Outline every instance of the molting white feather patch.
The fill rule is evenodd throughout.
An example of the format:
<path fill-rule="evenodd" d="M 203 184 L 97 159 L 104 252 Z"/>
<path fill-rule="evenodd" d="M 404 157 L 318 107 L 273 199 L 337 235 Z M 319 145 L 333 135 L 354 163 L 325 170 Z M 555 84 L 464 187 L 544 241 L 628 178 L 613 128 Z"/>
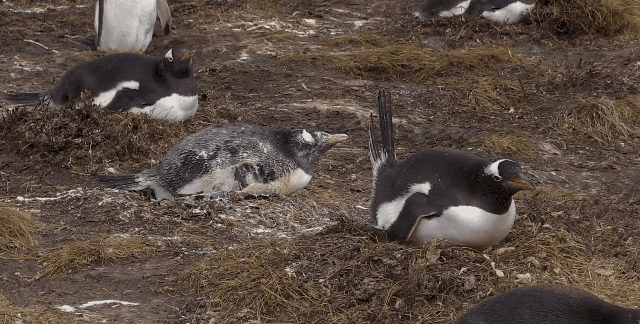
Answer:
<path fill-rule="evenodd" d="M 303 130 L 302 133 L 302 138 L 306 141 L 310 143 L 315 143 L 315 139 L 314 139 L 313 135 L 310 134 L 307 130 Z"/>

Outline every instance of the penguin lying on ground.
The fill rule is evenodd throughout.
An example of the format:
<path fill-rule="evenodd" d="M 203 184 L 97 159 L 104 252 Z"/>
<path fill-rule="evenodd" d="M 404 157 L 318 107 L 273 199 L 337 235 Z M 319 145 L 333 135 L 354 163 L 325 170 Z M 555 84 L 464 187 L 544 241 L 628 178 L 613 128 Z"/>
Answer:
<path fill-rule="evenodd" d="M 191 64 L 192 58 L 191 54 L 177 50 L 171 49 L 161 59 L 140 54 L 124 53 L 109 55 L 76 66 L 64 74 L 62 78 L 53 88 L 42 93 L 7 93 L 7 99 L 19 105 L 34 104 L 41 100 L 55 110 L 60 108 L 73 99 L 78 104 L 82 92 L 88 90 L 94 95 L 93 103 L 111 111 L 127 111 L 135 113 L 145 113 L 157 118 L 172 121 L 182 121 L 191 117 L 196 113 L 198 104 L 198 90 Z"/>
<path fill-rule="evenodd" d="M 414 17 L 420 18 L 424 17 L 429 18 L 439 18 L 450 17 L 464 14 L 467 15 L 480 15 L 487 19 L 501 23 L 508 24 L 516 23 L 520 21 L 529 14 L 535 5 L 535 0 L 435 0 L 426 0 L 419 10 L 413 13 Z"/>
<path fill-rule="evenodd" d="M 172 23 L 170 11 L 166 0 L 97 0 L 95 11 L 94 26 L 96 35 L 92 45 L 90 39 L 88 42 L 89 45 L 100 50 L 107 51 L 112 50 L 122 52 L 145 51 L 151 41 L 157 14 L 160 19 L 163 30 L 165 35 L 169 35 Z"/>
<path fill-rule="evenodd" d="M 371 215 L 375 228 L 382 231 L 389 240 L 405 242 L 415 245 L 422 245 L 438 236 L 452 243 L 469 247 L 482 251 L 501 240 L 509 233 L 515 218 L 515 205 L 511 196 L 521 190 L 531 190 L 535 188 L 530 181 L 524 178 L 518 165 L 513 161 L 502 159 L 493 162 L 484 160 L 458 150 L 441 148 L 418 152 L 402 161 L 396 161 L 394 142 L 395 138 L 392 120 L 392 110 L 388 105 L 389 93 L 381 93 L 378 97 L 382 149 L 381 153 L 377 148 L 378 138 L 372 118 L 370 129 L 370 153 L 373 170 L 373 187 L 370 208 Z"/>
<path fill-rule="evenodd" d="M 640 310 L 624 308 L 604 301 L 589 293 L 576 288 L 564 286 L 535 286 L 537 287 L 518 288 L 484 301 L 459 318 L 456 324 L 515 324 L 520 323 L 537 324 L 640 324 Z"/>
<path fill-rule="evenodd" d="M 135 191 L 151 188 L 157 200 L 178 196 L 202 193 L 208 195 L 224 194 L 232 192 L 240 192 L 253 195 L 287 195 L 305 187 L 311 179 L 315 165 L 324 153 L 334 145 L 347 139 L 345 134 L 330 134 L 323 132 L 309 132 L 303 129 L 287 130 L 272 130 L 263 126 L 244 124 L 228 124 L 205 129 L 188 137 L 169 151 L 160 164 L 136 174 L 104 176 L 98 180 L 109 187 Z"/>

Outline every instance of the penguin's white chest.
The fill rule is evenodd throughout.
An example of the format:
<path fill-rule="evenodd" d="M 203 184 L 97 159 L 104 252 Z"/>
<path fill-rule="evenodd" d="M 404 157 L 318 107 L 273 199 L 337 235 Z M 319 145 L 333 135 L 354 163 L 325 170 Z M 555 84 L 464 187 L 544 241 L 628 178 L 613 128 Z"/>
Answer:
<path fill-rule="evenodd" d="M 419 219 L 417 223 L 407 239 L 408 242 L 415 245 L 422 245 L 438 237 L 442 238 L 454 244 L 471 247 L 480 251 L 484 250 L 503 239 L 510 231 L 514 223 L 516 211 L 515 204 L 512 199 L 509 210 L 503 214 L 494 214 L 472 206 L 461 206 L 451 207 L 443 211 L 439 217 L 423 218 Z"/>
<path fill-rule="evenodd" d="M 488 11 L 482 12 L 482 16 L 487 19 L 506 24 L 513 24 L 519 22 L 522 18 L 526 17 L 533 8 L 534 8 L 535 4 L 525 4 L 521 2 L 517 1 L 497 10 Z"/>
<path fill-rule="evenodd" d="M 104 7 L 102 29 L 98 49 L 103 50 L 114 50 L 122 52 L 141 51 L 145 50 L 151 41 L 156 18 L 156 11 L 157 9 L 156 0 L 104 0 Z M 98 33 L 99 22 L 98 7 L 96 4 L 94 24 L 95 31 Z"/>
<path fill-rule="evenodd" d="M 129 109 L 129 112 L 136 113 L 142 113 L 150 115 L 157 118 L 169 121 L 183 121 L 195 115 L 198 105 L 198 98 L 197 94 L 193 96 L 185 96 L 176 93 L 162 98 L 152 105 L 146 106 L 141 108 L 135 107 Z"/>
<path fill-rule="evenodd" d="M 276 179 L 267 183 L 256 182 L 251 184 L 242 190 L 242 192 L 253 194 L 266 194 L 289 195 L 296 191 L 303 189 L 311 180 L 312 176 L 301 169 L 296 169 L 294 171 L 287 173 Z"/>

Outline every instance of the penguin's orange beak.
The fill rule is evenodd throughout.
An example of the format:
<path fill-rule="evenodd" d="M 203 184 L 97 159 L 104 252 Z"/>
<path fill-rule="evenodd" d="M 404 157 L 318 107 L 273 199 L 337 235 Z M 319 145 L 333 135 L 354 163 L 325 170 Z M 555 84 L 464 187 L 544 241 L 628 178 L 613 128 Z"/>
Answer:
<path fill-rule="evenodd" d="M 503 181 L 503 183 L 511 186 L 519 191 L 522 190 L 535 190 L 535 186 L 534 185 L 531 181 L 521 178 L 517 178 L 515 179 L 511 179 Z"/>
<path fill-rule="evenodd" d="M 342 142 L 348 139 L 349 136 L 345 134 L 333 134 L 325 140 L 325 143 L 329 144 L 334 145 L 338 143 Z"/>
<path fill-rule="evenodd" d="M 186 53 L 182 55 L 179 59 L 183 61 L 190 61 L 192 59 L 192 55 L 190 53 Z"/>

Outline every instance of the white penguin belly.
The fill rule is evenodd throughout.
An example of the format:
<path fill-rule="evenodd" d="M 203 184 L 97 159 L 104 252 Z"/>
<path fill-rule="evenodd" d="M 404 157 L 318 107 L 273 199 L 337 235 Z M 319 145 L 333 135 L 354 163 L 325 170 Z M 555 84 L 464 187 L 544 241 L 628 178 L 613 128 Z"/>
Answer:
<path fill-rule="evenodd" d="M 467 0 L 457 4 L 456 6 L 448 10 L 442 11 L 437 15 L 442 18 L 443 18 L 456 16 L 464 14 L 467 9 L 469 5 L 471 0 Z"/>
<path fill-rule="evenodd" d="M 136 113 L 144 113 L 160 119 L 171 121 L 183 121 L 195 115 L 198 105 L 198 95 L 190 96 L 183 96 L 175 93 L 170 96 L 162 98 L 152 105 L 146 106 L 142 108 L 134 107 L 129 109 L 129 112 Z"/>
<path fill-rule="evenodd" d="M 210 194 L 240 191 L 244 193 L 256 195 L 265 195 L 269 194 L 286 195 L 290 194 L 305 187 L 313 177 L 300 169 L 298 169 L 286 175 L 267 183 L 257 182 L 250 184 L 241 191 L 239 183 L 234 178 L 236 167 L 230 167 L 228 168 L 216 170 L 202 177 L 195 179 L 180 189 L 178 194 L 187 195 L 201 193 Z"/>
<path fill-rule="evenodd" d="M 104 8 L 102 30 L 98 46 L 101 51 L 114 50 L 122 52 L 135 51 L 144 51 L 151 41 L 156 17 L 156 0 L 104 0 Z M 98 33 L 98 9 L 96 5 L 96 13 L 94 23 L 96 33 Z"/>
<path fill-rule="evenodd" d="M 508 24 L 513 24 L 519 22 L 523 18 L 528 15 L 535 5 L 530 3 L 530 5 L 526 4 L 516 1 L 498 10 L 492 11 L 487 11 L 483 12 L 482 16 L 487 19 L 501 23 Z"/>
<path fill-rule="evenodd" d="M 310 182 L 312 175 L 308 174 L 301 169 L 297 169 L 292 172 L 286 174 L 268 183 L 256 182 L 249 185 L 242 190 L 242 192 L 250 194 L 267 194 L 288 195 L 294 192 L 302 189 Z"/>
<path fill-rule="evenodd" d="M 440 217 L 424 218 L 419 219 L 417 223 L 407 239 L 408 242 L 415 245 L 422 245 L 438 237 L 455 244 L 466 246 L 482 251 L 506 237 L 513 225 L 515 218 L 515 204 L 512 200 L 509 210 L 505 213 L 500 215 L 491 213 L 476 207 L 468 206 L 464 206 L 450 207 L 444 211 Z"/>

